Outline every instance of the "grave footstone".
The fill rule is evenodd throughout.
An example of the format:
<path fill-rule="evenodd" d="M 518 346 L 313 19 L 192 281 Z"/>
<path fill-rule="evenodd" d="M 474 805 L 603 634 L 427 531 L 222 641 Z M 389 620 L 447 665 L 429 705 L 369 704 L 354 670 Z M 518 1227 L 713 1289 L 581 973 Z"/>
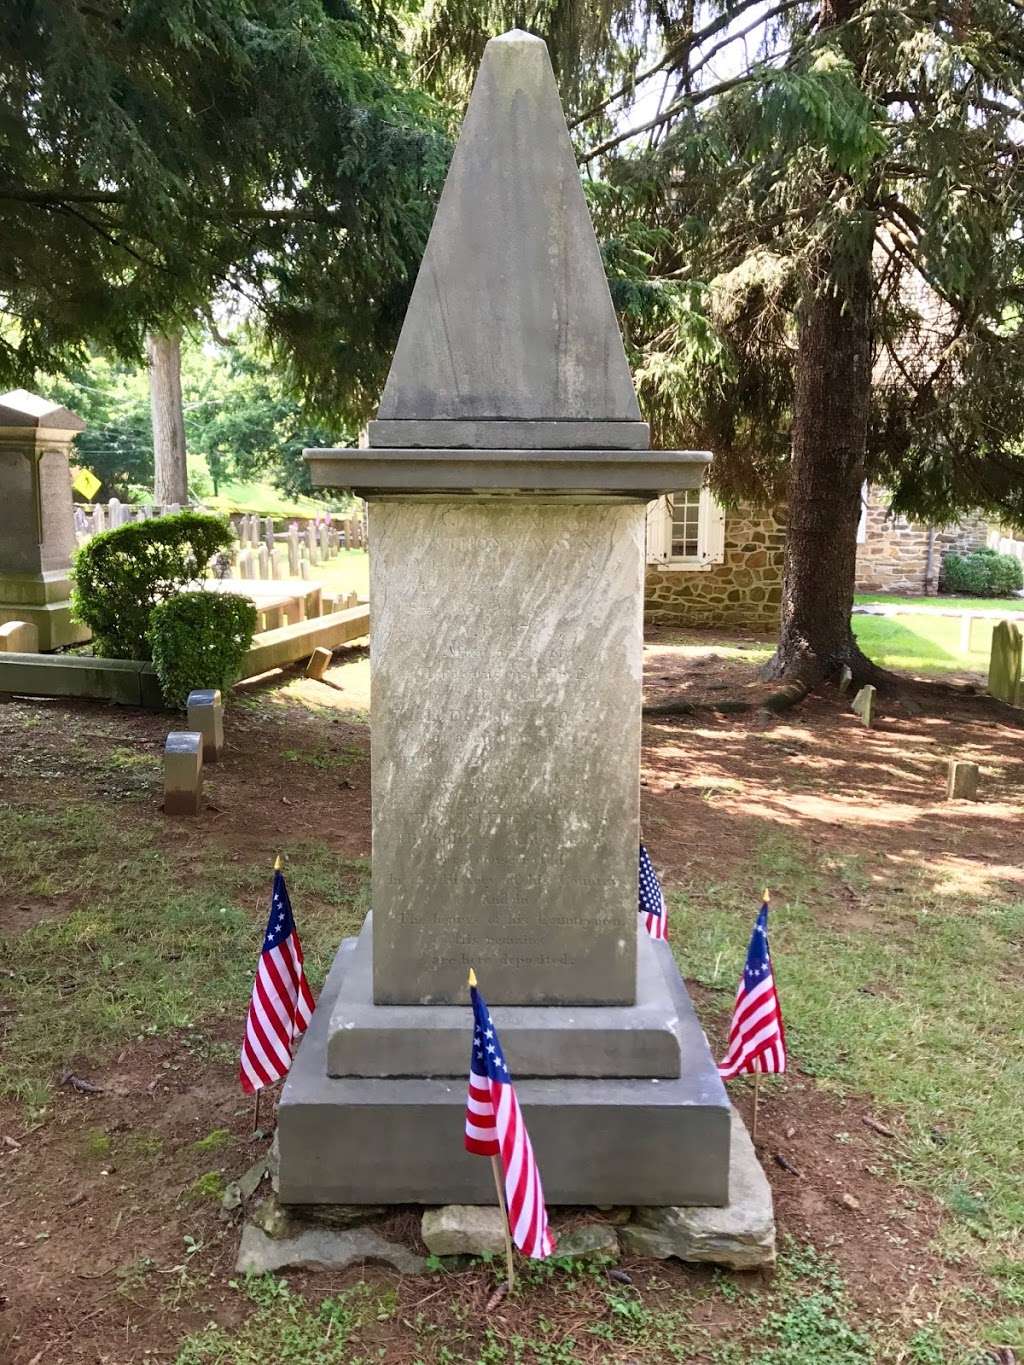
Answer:
<path fill-rule="evenodd" d="M 314 482 L 368 499 L 370 521 L 373 841 L 372 910 L 354 947 L 342 946 L 284 1087 L 279 1110 L 280 1198 L 286 1203 L 493 1203 L 491 1171 L 451 1143 L 464 1113 L 468 967 L 474 966 L 498 1025 L 551 1204 L 726 1204 L 731 1120 L 725 1092 L 671 952 L 639 932 L 637 890 L 645 508 L 662 493 L 702 486 L 707 452 L 649 452 L 649 430 L 642 422 L 545 44 L 516 30 L 487 45 L 367 449 L 307 451 Z"/>
<path fill-rule="evenodd" d="M 33 623 L 38 631 L 40 649 L 47 651 L 89 639 L 89 630 L 72 619 L 70 596 L 70 564 L 76 547 L 69 453 L 73 439 L 86 425 L 67 408 L 21 389 L 0 394 L 0 621 L 18 620 Z"/>
<path fill-rule="evenodd" d="M 871 685 L 865 685 L 856 694 L 851 704 L 851 708 L 860 718 L 864 726 L 870 728 L 872 724 L 874 703 L 877 689 Z"/>
<path fill-rule="evenodd" d="M 169 815 L 197 816 L 202 808 L 203 770 L 203 738 L 201 733 L 176 731 L 169 734 L 166 741 L 164 753 L 164 783 L 165 787 L 164 812 Z"/>
<path fill-rule="evenodd" d="M 224 744 L 223 705 L 221 692 L 217 689 L 196 689 L 189 693 L 187 700 L 187 721 L 190 731 L 200 732 L 203 740 L 202 754 L 205 763 L 215 763 L 219 760 Z"/>
<path fill-rule="evenodd" d="M 318 647 L 312 652 L 305 671 L 307 677 L 317 680 L 322 680 L 332 661 L 332 651 L 323 647 Z"/>
<path fill-rule="evenodd" d="M 32 622 L 12 620 L 0 623 L 0 652 L 21 653 L 39 653 L 39 635 L 37 626 Z"/>
<path fill-rule="evenodd" d="M 979 768 L 976 763 L 962 760 L 950 759 L 948 763 L 947 786 L 947 800 L 964 799 L 973 800 L 977 799 L 979 779 Z"/>
<path fill-rule="evenodd" d="M 1021 704 L 1022 650 L 1022 636 L 1019 627 L 1013 622 L 1004 620 L 998 623 L 993 630 L 988 678 L 988 691 L 994 697 L 1013 705 Z"/>

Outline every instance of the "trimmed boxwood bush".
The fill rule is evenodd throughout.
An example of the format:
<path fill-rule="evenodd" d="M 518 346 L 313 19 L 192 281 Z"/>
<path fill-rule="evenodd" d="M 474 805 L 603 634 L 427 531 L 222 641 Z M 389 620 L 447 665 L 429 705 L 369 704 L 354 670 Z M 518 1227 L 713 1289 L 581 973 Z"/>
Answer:
<path fill-rule="evenodd" d="M 153 662 L 165 700 L 169 706 L 184 710 L 189 692 L 197 688 L 218 688 L 224 693 L 237 678 L 243 660 L 251 644 L 257 621 L 256 608 L 248 598 L 235 594 L 199 591 L 183 593 L 152 609 L 149 631 Z"/>
<path fill-rule="evenodd" d="M 91 628 L 97 653 L 111 658 L 148 659 L 150 655 L 148 632 L 151 612 L 158 603 L 170 599 L 200 579 L 212 555 L 231 546 L 232 536 L 226 520 L 209 514 L 187 511 L 130 524 L 93 536 L 77 553 L 74 569 L 73 610 L 77 618 Z"/>
<path fill-rule="evenodd" d="M 943 590 L 950 593 L 987 597 L 1005 596 L 1020 591 L 1024 584 L 1024 570 L 1018 560 L 1012 556 L 998 553 L 995 549 L 982 548 L 963 555 L 952 553 L 945 556 L 942 569 Z"/>

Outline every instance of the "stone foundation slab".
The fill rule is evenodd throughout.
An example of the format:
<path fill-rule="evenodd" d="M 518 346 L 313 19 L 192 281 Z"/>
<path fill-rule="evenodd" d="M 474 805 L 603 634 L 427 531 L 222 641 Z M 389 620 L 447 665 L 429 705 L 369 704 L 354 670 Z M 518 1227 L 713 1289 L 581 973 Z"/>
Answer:
<path fill-rule="evenodd" d="M 329 1077 L 326 1072 L 329 1019 L 355 945 L 349 939 L 336 959 L 283 1091 L 278 1114 L 280 1160 L 279 1197 L 284 1204 L 444 1203 L 489 1204 L 494 1193 L 490 1163 L 463 1150 L 466 1079 L 362 1079 Z M 680 1079 L 526 1079 L 516 1084 L 550 1205 L 725 1205 L 729 1198 L 730 1107 L 702 1032 L 696 1024 L 686 1035 Z M 681 1016 L 691 1012 L 685 986 L 672 962 L 672 994 Z"/>

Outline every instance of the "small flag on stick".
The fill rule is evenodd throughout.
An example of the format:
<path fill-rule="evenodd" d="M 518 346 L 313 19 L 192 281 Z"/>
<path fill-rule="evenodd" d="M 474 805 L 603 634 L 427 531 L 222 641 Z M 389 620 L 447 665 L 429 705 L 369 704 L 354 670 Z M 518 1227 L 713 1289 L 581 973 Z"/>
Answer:
<path fill-rule="evenodd" d="M 465 1128 L 465 1147 L 471 1154 L 500 1157 L 507 1205 L 507 1223 L 516 1247 L 529 1258 L 544 1259 L 553 1253 L 555 1243 L 550 1233 L 540 1174 L 497 1033 L 484 1000 L 477 989 L 475 975 L 470 972 L 470 990 L 474 1021 Z"/>
<path fill-rule="evenodd" d="M 667 910 L 662 889 L 655 873 L 645 846 L 642 842 L 639 851 L 639 892 L 638 911 L 643 916 L 646 931 L 650 937 L 659 940 L 667 940 Z"/>
<path fill-rule="evenodd" d="M 753 930 L 735 1002 L 727 1053 L 718 1068 L 723 1081 L 741 1074 L 760 1074 L 783 1073 L 786 1068 L 786 1044 L 781 1008 L 774 980 L 767 933 L 769 901 L 766 893 Z"/>
<path fill-rule="evenodd" d="M 291 1063 L 293 1042 L 305 1032 L 312 1015 L 314 1004 L 303 966 L 303 955 L 279 858 L 275 866 L 270 913 L 253 987 L 241 1052 L 240 1079 L 243 1091 L 252 1093 L 281 1079 L 288 1071 Z"/>

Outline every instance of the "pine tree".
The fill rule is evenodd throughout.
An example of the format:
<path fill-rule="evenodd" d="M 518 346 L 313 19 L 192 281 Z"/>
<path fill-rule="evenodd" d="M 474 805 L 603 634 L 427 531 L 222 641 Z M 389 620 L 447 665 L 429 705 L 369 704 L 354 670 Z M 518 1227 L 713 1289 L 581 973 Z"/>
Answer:
<path fill-rule="evenodd" d="M 780 638 L 770 674 L 797 681 L 797 692 L 848 665 L 861 680 L 877 672 L 858 650 L 850 626 L 861 485 L 868 478 L 891 489 L 894 510 L 940 523 L 977 508 L 1011 524 L 1024 525 L 1024 144 L 1024 2 L 1013 0 L 680 0 L 605 0 L 603 48 L 575 0 L 539 0 L 534 5 L 490 4 L 497 20 L 524 22 L 552 43 L 641 399 L 659 444 L 710 447 L 713 485 L 722 497 L 788 502 L 788 539 Z M 479 35 L 469 26 L 446 59 L 462 70 L 475 54 Z M 461 0 L 436 0 L 432 23 L 451 36 Z M 590 63 L 586 80 L 571 76 L 577 62 Z"/>
<path fill-rule="evenodd" d="M 0 49 L 0 386 L 32 383 L 36 372 L 65 372 L 84 362 L 88 342 L 112 357 L 141 363 L 146 333 L 170 334 L 207 316 L 218 298 L 233 297 L 264 333 L 313 409 L 353 423 L 367 416 L 379 392 L 449 155 L 449 139 L 429 102 L 412 92 L 396 25 L 383 7 L 340 0 L 50 0 L 20 0 L 5 9 Z"/>

